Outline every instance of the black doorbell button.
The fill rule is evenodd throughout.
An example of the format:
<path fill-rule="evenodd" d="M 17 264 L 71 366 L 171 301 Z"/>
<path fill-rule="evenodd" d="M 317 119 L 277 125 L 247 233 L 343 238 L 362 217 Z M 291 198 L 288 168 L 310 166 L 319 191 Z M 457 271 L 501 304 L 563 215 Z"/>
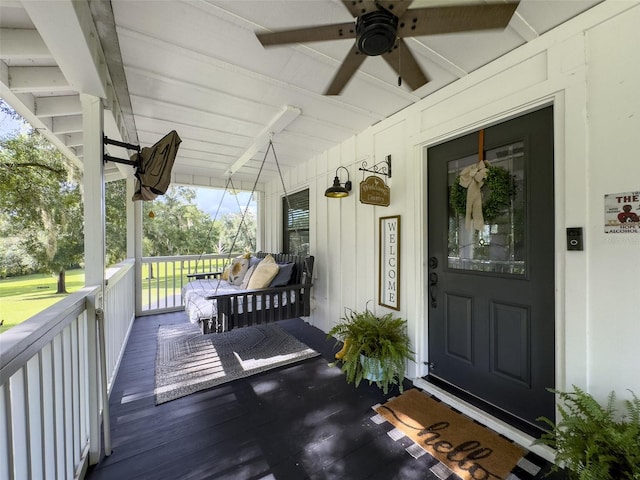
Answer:
<path fill-rule="evenodd" d="M 583 251 L 583 231 L 582 227 L 576 227 L 572 228 L 566 228 L 567 236 L 567 250 L 576 251 Z"/>

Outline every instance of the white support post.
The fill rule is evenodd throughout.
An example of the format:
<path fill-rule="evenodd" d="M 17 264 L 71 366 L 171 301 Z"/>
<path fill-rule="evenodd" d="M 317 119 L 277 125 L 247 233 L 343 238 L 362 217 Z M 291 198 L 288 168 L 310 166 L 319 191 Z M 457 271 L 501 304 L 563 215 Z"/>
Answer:
<path fill-rule="evenodd" d="M 264 249 L 266 244 L 265 241 L 266 234 L 265 229 L 265 193 L 257 190 L 254 194 L 254 199 L 257 205 L 256 224 L 256 252 Z"/>
<path fill-rule="evenodd" d="M 103 106 L 100 98 L 85 94 L 80 94 L 83 114 L 84 162 L 83 168 L 84 190 L 85 253 L 85 282 L 87 286 L 102 285 L 104 281 L 105 269 L 105 195 L 103 157 Z"/>
<path fill-rule="evenodd" d="M 89 462 L 94 465 L 99 461 L 101 448 L 100 437 L 100 424 L 101 388 L 106 388 L 105 381 L 100 376 L 100 363 L 99 354 L 105 350 L 99 346 L 96 324 L 96 310 L 103 308 L 102 302 L 104 286 L 105 266 L 105 199 L 103 157 L 103 107 L 101 98 L 86 94 L 80 94 L 83 118 L 84 158 L 83 178 L 84 184 L 84 209 L 85 275 L 85 286 L 100 286 L 101 290 L 88 307 L 88 320 L 87 325 L 88 349 L 89 415 L 89 431 L 90 441 Z"/>
<path fill-rule="evenodd" d="M 143 214 L 142 201 L 136 201 L 131 203 L 133 204 L 133 229 L 131 230 L 134 244 L 135 268 L 135 314 L 139 316 L 142 311 L 142 264 L 141 260 L 143 252 Z M 130 202 L 135 189 L 135 184 L 134 179 L 131 179 L 131 189 L 127 188 L 127 201 Z"/>
<path fill-rule="evenodd" d="M 135 210 L 137 204 L 131 200 L 135 189 L 135 178 L 129 175 L 126 179 L 126 195 L 125 201 L 126 207 L 126 258 L 136 258 L 136 243 L 137 243 L 136 236 L 137 231 L 136 226 Z M 139 262 L 137 258 L 135 263 Z"/>

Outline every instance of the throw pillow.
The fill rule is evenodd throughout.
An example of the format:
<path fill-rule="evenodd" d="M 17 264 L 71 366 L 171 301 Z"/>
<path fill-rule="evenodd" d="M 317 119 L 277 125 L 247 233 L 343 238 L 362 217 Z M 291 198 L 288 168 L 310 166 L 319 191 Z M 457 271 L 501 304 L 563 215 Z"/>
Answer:
<path fill-rule="evenodd" d="M 227 265 L 224 269 L 221 278 L 222 280 L 227 281 L 229 280 L 229 274 L 231 269 L 231 265 Z"/>
<path fill-rule="evenodd" d="M 271 282 L 269 286 L 270 287 L 286 286 L 289 282 L 291 278 L 295 264 L 293 263 L 284 263 L 279 265 L 279 271 L 275 278 Z"/>
<path fill-rule="evenodd" d="M 271 255 L 267 255 L 257 266 L 248 284 L 248 290 L 256 289 L 260 289 L 268 287 L 274 277 L 278 274 L 279 266 L 275 261 Z"/>
<path fill-rule="evenodd" d="M 250 267 L 259 264 L 262 259 L 258 257 L 254 256 L 251 256 L 249 260 L 250 262 Z"/>
<path fill-rule="evenodd" d="M 241 285 L 243 279 L 249 267 L 249 259 L 244 258 L 241 256 L 234 258 L 231 264 L 231 268 L 229 274 L 229 283 L 237 286 Z"/>
<path fill-rule="evenodd" d="M 241 289 L 246 290 L 248 287 L 249 282 L 257 266 L 258 265 L 253 265 L 248 267 L 250 268 L 248 269 L 240 286 Z"/>

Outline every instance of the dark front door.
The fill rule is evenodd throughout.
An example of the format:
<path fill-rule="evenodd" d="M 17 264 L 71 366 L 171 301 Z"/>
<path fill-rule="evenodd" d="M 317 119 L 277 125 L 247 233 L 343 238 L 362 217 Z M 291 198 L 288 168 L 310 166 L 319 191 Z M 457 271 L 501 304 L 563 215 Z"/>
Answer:
<path fill-rule="evenodd" d="M 555 413 L 554 398 L 546 389 L 555 386 L 554 245 L 553 115 L 551 106 L 483 130 L 483 149 L 480 131 L 428 149 L 428 202 L 429 358 L 431 375 L 532 424 L 542 415 L 553 418 Z M 466 210 L 460 194 L 466 199 L 467 189 L 455 186 L 465 168 L 478 162 L 481 157 L 488 162 L 490 175 L 482 188 L 484 222 L 475 226 L 466 222 Z M 515 187 L 511 194 L 507 189 L 511 181 Z"/>

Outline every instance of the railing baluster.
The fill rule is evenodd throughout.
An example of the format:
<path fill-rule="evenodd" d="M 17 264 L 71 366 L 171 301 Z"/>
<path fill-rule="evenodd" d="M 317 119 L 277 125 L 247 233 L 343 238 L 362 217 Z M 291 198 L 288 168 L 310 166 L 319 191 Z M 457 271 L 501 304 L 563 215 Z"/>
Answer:
<path fill-rule="evenodd" d="M 9 381 L 5 384 L 0 386 L 0 478 L 13 478 L 13 460 L 14 458 L 12 444 L 12 429 L 11 420 L 12 418 L 9 385 Z"/>
<path fill-rule="evenodd" d="M 68 326 L 62 331 L 62 360 L 63 370 L 62 381 L 64 394 L 63 399 L 64 421 L 63 426 L 66 466 L 66 478 L 70 478 L 73 474 L 73 455 L 73 426 L 71 422 L 73 421 L 73 396 L 72 383 L 71 360 L 71 350 L 70 327 Z"/>
<path fill-rule="evenodd" d="M 27 412 L 28 398 L 26 394 L 25 381 L 26 372 L 24 366 L 12 376 L 10 382 L 10 396 L 12 408 L 11 412 L 13 447 L 14 456 L 13 459 L 14 478 L 30 478 L 30 474 L 28 462 L 28 451 L 29 447 L 28 440 Z"/>
<path fill-rule="evenodd" d="M 42 406 L 43 428 L 43 448 L 44 478 L 55 478 L 56 474 L 56 452 L 55 425 L 54 388 L 53 353 L 51 343 L 45 345 L 39 354 L 40 367 L 41 373 L 41 390 L 40 401 Z"/>
<path fill-rule="evenodd" d="M 53 357 L 54 377 L 57 381 L 54 383 L 55 393 L 54 399 L 55 422 L 56 452 L 57 468 L 58 478 L 64 478 L 66 467 L 65 442 L 64 433 L 64 399 L 63 376 L 64 371 L 63 366 L 63 344 L 61 335 L 57 335 L 52 341 L 53 351 Z"/>
<path fill-rule="evenodd" d="M 176 262 L 172 262 L 172 276 L 174 280 L 174 285 L 172 293 L 172 306 L 175 307 L 176 305 L 176 297 L 175 288 L 176 268 Z"/>
<path fill-rule="evenodd" d="M 28 400 L 27 409 L 27 415 L 29 446 L 28 456 L 30 471 L 30 478 L 43 478 L 43 461 L 42 414 L 40 401 L 41 397 L 40 380 L 40 373 L 39 354 L 30 359 L 27 363 L 25 371 L 26 375 L 26 395 Z"/>
<path fill-rule="evenodd" d="M 72 407 L 73 423 L 73 454 L 74 452 L 73 464 L 76 465 L 80 459 L 80 419 L 82 406 L 80 402 L 80 387 L 79 358 L 78 321 L 77 318 L 69 325 L 69 337 L 71 349 L 70 355 L 71 365 L 71 380 L 73 404 Z"/>

